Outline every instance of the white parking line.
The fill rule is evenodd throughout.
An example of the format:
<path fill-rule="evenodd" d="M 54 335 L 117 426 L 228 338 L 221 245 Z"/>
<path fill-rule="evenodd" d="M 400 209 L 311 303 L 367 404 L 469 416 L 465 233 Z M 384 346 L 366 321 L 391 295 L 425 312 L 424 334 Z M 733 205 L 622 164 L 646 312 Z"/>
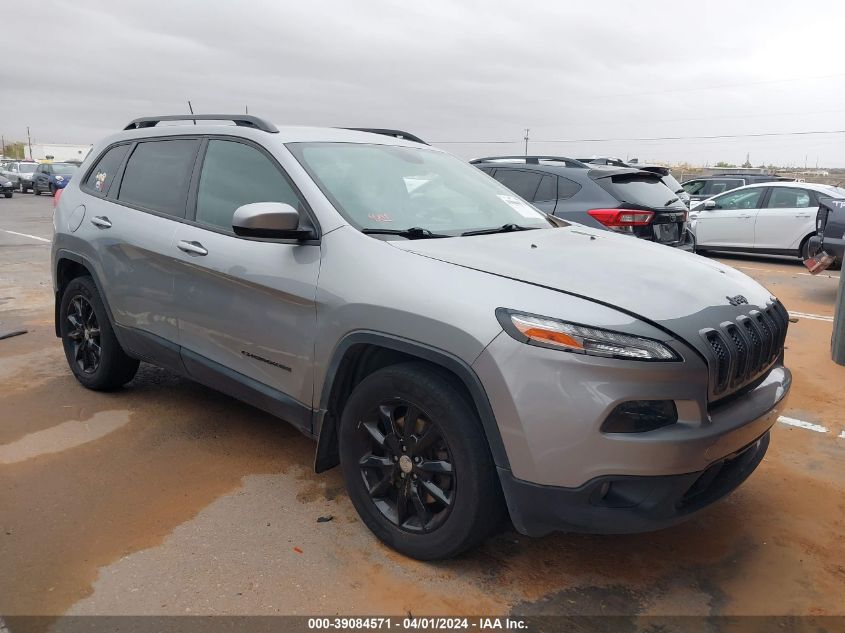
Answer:
<path fill-rule="evenodd" d="M 827 322 L 833 322 L 834 318 L 833 316 L 820 315 L 793 311 L 794 312 L 789 312 L 790 317 L 794 317 L 820 321 Z"/>
<path fill-rule="evenodd" d="M 50 243 L 51 240 L 29 234 L 21 233 L 14 231 L 7 230 L 3 230 L 3 232 L 10 234 L 28 238 L 33 239 L 38 241 Z"/>
<path fill-rule="evenodd" d="M 778 421 L 785 424 L 796 427 L 821 433 L 825 433 L 829 432 L 829 429 L 823 426 L 816 424 L 807 422 L 793 418 L 784 416 L 779 416 Z M 843 435 L 845 435 L 845 431 L 843 431 Z"/>

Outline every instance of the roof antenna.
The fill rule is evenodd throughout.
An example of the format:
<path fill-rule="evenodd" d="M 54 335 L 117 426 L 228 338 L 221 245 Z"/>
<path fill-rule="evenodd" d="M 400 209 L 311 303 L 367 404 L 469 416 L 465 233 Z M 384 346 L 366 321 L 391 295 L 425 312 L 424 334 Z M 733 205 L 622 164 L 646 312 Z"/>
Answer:
<path fill-rule="evenodd" d="M 195 114 L 194 113 L 191 102 L 192 101 L 188 100 L 188 104 L 190 113 L 193 114 Z M 196 119 L 194 119 L 193 122 L 194 125 L 196 125 Z"/>

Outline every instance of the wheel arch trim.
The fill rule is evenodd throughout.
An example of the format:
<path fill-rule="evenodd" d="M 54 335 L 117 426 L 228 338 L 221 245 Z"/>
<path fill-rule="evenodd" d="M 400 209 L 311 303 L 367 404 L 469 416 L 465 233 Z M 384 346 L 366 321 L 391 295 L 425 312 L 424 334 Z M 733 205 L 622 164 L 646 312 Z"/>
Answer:
<path fill-rule="evenodd" d="M 54 253 L 53 275 L 56 283 L 55 296 L 54 322 L 56 336 L 60 337 L 59 315 L 61 300 L 58 275 L 59 264 L 63 260 L 68 260 L 77 263 L 87 270 L 93 281 L 104 306 L 109 319 L 113 325 L 115 321 L 108 300 L 93 264 L 85 257 L 74 252 L 64 249 L 59 249 Z M 118 332 L 114 332 L 122 346 Z"/>
<path fill-rule="evenodd" d="M 500 431 L 487 394 L 481 381 L 470 365 L 460 358 L 444 350 L 416 341 L 376 331 L 360 330 L 346 334 L 336 345 L 326 369 L 318 407 L 314 412 L 313 433 L 319 438 L 315 458 L 315 472 L 321 472 L 334 466 L 332 457 L 333 443 L 337 436 L 337 416 L 327 415 L 333 390 L 337 380 L 341 363 L 354 345 L 370 345 L 406 354 L 441 367 L 456 376 L 467 390 L 478 413 L 494 462 L 498 467 L 509 468 L 509 463 Z"/>

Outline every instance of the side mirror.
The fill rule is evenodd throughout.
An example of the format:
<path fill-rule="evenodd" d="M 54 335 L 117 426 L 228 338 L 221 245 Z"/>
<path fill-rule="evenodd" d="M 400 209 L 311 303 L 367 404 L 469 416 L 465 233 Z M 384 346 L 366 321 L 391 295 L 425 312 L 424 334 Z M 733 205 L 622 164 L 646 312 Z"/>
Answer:
<path fill-rule="evenodd" d="M 289 204 L 274 202 L 260 202 L 243 205 L 237 208 L 233 216 L 232 227 L 235 234 L 244 237 L 257 237 L 283 239 L 302 239 L 308 236 L 312 232 L 299 229 L 300 216 L 299 212 Z"/>
<path fill-rule="evenodd" d="M 709 210 L 715 209 L 717 205 L 716 204 L 714 200 L 706 200 L 703 204 L 703 208 Z"/>

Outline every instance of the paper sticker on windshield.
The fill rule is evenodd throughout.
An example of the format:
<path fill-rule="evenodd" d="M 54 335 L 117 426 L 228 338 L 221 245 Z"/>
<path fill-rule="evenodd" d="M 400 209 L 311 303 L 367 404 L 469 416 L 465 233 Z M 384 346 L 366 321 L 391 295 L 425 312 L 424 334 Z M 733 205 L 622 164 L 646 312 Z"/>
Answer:
<path fill-rule="evenodd" d="M 497 195 L 501 200 L 507 204 L 514 210 L 522 216 L 528 218 L 541 218 L 544 216 L 541 213 L 533 208 L 525 202 L 517 197 L 509 195 Z"/>
<path fill-rule="evenodd" d="M 391 222 L 393 221 L 392 217 L 388 214 L 384 213 L 368 213 L 368 218 L 376 222 Z"/>

